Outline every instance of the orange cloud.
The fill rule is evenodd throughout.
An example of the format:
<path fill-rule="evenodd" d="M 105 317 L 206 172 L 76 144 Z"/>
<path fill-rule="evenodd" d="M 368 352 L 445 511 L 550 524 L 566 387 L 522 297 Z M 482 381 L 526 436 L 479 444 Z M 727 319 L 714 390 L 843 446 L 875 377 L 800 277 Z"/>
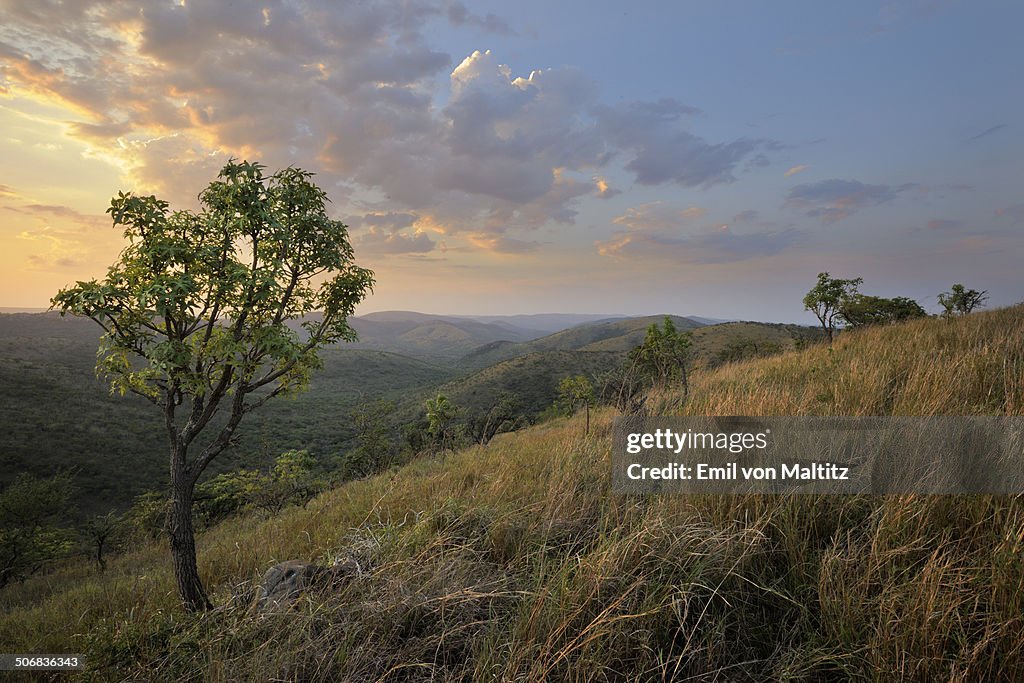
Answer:
<path fill-rule="evenodd" d="M 792 167 L 785 171 L 784 176 L 786 177 L 790 177 L 806 170 L 810 167 L 805 164 L 801 164 Z"/>

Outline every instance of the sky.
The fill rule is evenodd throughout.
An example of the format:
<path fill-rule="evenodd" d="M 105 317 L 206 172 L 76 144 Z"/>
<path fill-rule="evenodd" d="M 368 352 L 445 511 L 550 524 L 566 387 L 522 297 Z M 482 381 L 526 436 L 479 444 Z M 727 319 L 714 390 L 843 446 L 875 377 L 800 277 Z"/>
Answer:
<path fill-rule="evenodd" d="M 917 0 L 845 3 L 732 1 L 678 2 L 379 0 L 324 2 L 0 0 L 0 307 L 44 307 L 61 286 L 102 276 L 125 244 L 104 211 L 118 191 L 158 195 L 176 208 L 198 209 L 196 197 L 231 157 L 311 170 L 331 199 L 331 214 L 349 225 L 358 264 L 375 270 L 378 286 L 357 312 L 400 309 L 453 314 L 587 313 L 700 315 L 718 318 L 812 323 L 800 300 L 822 270 L 842 278 L 863 277 L 862 293 L 911 297 L 935 312 L 937 295 L 957 282 L 988 291 L 990 307 L 1024 301 L 1024 93 L 1023 4 L 1018 2 Z"/>

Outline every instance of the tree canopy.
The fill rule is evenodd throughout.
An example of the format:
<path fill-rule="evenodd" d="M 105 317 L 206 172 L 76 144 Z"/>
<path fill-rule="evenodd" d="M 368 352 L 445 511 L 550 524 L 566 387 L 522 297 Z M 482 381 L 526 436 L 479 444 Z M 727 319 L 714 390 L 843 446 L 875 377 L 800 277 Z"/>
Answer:
<path fill-rule="evenodd" d="M 844 304 L 854 297 L 857 293 L 857 289 L 863 282 L 863 278 L 846 279 L 832 278 L 828 272 L 821 272 L 818 276 L 818 280 L 815 286 L 805 295 L 803 302 L 806 310 L 813 312 L 818 319 L 830 343 L 833 341 L 836 320 Z"/>
<path fill-rule="evenodd" d="M 648 327 L 643 343 L 630 352 L 629 359 L 640 373 L 656 385 L 666 385 L 677 381 L 683 383 L 684 391 L 688 391 L 687 366 L 693 336 L 687 331 L 678 331 L 670 316 L 665 316 L 662 328 L 655 322 Z"/>
<path fill-rule="evenodd" d="M 103 279 L 81 282 L 58 293 L 51 303 L 62 312 L 88 316 L 103 328 L 96 369 L 110 380 L 112 390 L 142 395 L 162 411 L 171 450 L 172 507 L 168 525 L 183 602 L 192 609 L 209 606 L 195 571 L 190 508 L 195 483 L 211 461 L 231 444 L 235 431 L 244 416 L 275 396 L 302 389 L 320 364 L 319 349 L 333 342 L 354 340 L 356 335 L 346 320 L 374 285 L 373 272 L 356 265 L 346 226 L 328 216 L 326 193 L 312 182 L 312 173 L 291 167 L 266 176 L 260 164 L 232 160 L 199 196 L 200 211 L 170 210 L 168 203 L 155 197 L 119 192 L 107 210 L 129 243 Z"/>
<path fill-rule="evenodd" d="M 938 302 L 943 309 L 943 316 L 948 317 L 955 315 L 966 315 L 970 313 L 976 308 L 982 306 L 987 298 L 987 291 L 980 291 L 966 288 L 963 284 L 956 283 L 952 286 L 951 291 L 938 294 Z"/>
<path fill-rule="evenodd" d="M 847 326 L 854 328 L 872 325 L 893 323 L 927 316 L 926 312 L 915 300 L 903 297 L 886 298 L 866 295 L 858 293 L 842 301 L 840 305 L 839 316 Z"/>

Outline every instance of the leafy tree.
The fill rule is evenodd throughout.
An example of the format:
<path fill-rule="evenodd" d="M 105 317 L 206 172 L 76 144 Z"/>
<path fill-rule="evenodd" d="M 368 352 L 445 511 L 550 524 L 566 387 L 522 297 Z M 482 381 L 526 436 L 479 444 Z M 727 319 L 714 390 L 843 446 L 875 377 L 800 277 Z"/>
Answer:
<path fill-rule="evenodd" d="M 251 488 L 250 499 L 254 506 L 271 514 L 277 514 L 290 503 L 297 503 L 304 506 L 324 487 L 323 481 L 316 475 L 317 459 L 306 450 L 290 450 L 278 456 L 270 473 L 262 476 L 257 486 Z"/>
<path fill-rule="evenodd" d="M 131 507 L 123 516 L 126 534 L 131 541 L 139 543 L 154 541 L 162 537 L 166 532 L 166 521 L 170 500 L 165 492 L 149 491 L 136 496 Z"/>
<path fill-rule="evenodd" d="M 573 414 L 581 403 L 586 409 L 586 421 L 585 434 L 589 434 L 590 420 L 590 407 L 594 400 L 594 388 L 589 379 L 582 375 L 563 378 L 559 384 L 559 400 L 565 407 L 568 414 Z"/>
<path fill-rule="evenodd" d="M 857 294 L 857 289 L 863 282 L 863 278 L 845 279 L 831 278 L 828 272 L 823 272 L 818 274 L 818 282 L 804 297 L 803 302 L 806 310 L 813 312 L 818 319 L 830 344 L 833 340 L 836 320 L 844 304 Z"/>
<path fill-rule="evenodd" d="M 450 449 L 454 444 L 457 433 L 454 422 L 458 414 L 458 408 L 443 394 L 439 393 L 435 398 L 428 399 L 425 404 L 428 426 L 427 430 L 434 444 L 442 450 Z"/>
<path fill-rule="evenodd" d="M 773 355 L 783 352 L 783 346 L 778 342 L 767 340 L 760 341 L 747 339 L 738 339 L 727 342 L 715 357 L 716 364 L 720 364 Z"/>
<path fill-rule="evenodd" d="M 269 472 L 244 469 L 219 475 L 197 486 L 195 498 L 197 517 L 204 525 L 211 525 L 246 507 L 253 507 L 275 514 L 292 502 L 304 505 L 323 489 L 324 483 L 315 473 L 319 462 L 306 450 L 289 450 L 278 456 Z"/>
<path fill-rule="evenodd" d="M 343 456 L 341 466 L 343 479 L 360 478 L 390 466 L 394 453 L 394 447 L 387 419 L 395 410 L 395 404 L 391 401 L 379 399 L 371 403 L 360 406 L 352 414 L 358 445 Z"/>
<path fill-rule="evenodd" d="M 478 417 L 473 423 L 473 435 L 476 441 L 483 445 L 487 444 L 496 434 L 513 430 L 525 422 L 525 418 L 521 415 L 521 405 L 519 400 L 514 394 L 503 392 L 485 414 Z"/>
<path fill-rule="evenodd" d="M 104 552 L 109 546 L 114 538 L 121 531 L 123 522 L 120 516 L 112 511 L 104 515 L 95 515 L 85 523 L 83 530 L 89 545 L 90 553 L 95 559 L 101 572 L 106 570 L 106 560 Z"/>
<path fill-rule="evenodd" d="M 224 519 L 233 513 L 251 504 L 259 490 L 268 484 L 268 477 L 255 470 L 242 469 L 234 472 L 222 473 L 198 485 L 195 493 L 196 515 L 203 525 L 209 526 Z"/>
<path fill-rule="evenodd" d="M 71 475 L 64 473 L 47 478 L 39 478 L 23 472 L 0 494 L 0 589 L 15 580 L 21 580 L 38 571 L 50 562 L 67 554 L 73 547 L 73 535 L 70 530 L 61 526 L 60 521 L 70 512 L 68 503 L 73 490 Z"/>
<path fill-rule="evenodd" d="M 598 379 L 599 395 L 601 400 L 613 404 L 618 412 L 631 415 L 637 414 L 642 410 L 647 400 L 645 378 L 641 377 L 635 362 L 628 359 L 622 365 L 607 372 Z"/>
<path fill-rule="evenodd" d="M 958 283 L 953 285 L 951 291 L 938 294 L 938 302 L 943 309 L 943 316 L 948 318 L 954 315 L 966 315 L 982 305 L 987 298 L 987 291 L 979 291 L 972 289 L 968 289 L 963 285 Z"/>
<path fill-rule="evenodd" d="M 647 330 L 644 342 L 630 352 L 629 359 L 641 374 L 656 386 L 666 386 L 675 382 L 681 382 L 684 390 L 684 395 L 688 393 L 688 377 L 687 368 L 692 340 L 692 333 L 677 331 L 673 322 L 669 316 L 665 316 L 662 328 L 654 323 Z"/>
<path fill-rule="evenodd" d="M 403 448 L 413 455 L 419 454 L 430 448 L 432 444 L 432 438 L 429 432 L 429 424 L 424 414 L 421 414 L 417 419 L 401 426 L 401 435 L 403 443 Z"/>
<path fill-rule="evenodd" d="M 354 264 L 346 226 L 328 217 L 326 193 L 312 182 L 310 173 L 291 167 L 266 177 L 260 164 L 231 161 L 200 195 L 201 211 L 169 211 L 168 203 L 155 197 L 118 193 L 108 210 L 116 226 L 123 226 L 128 245 L 102 281 L 81 282 L 58 293 L 51 302 L 59 311 L 93 318 L 104 330 L 96 370 L 109 378 L 112 390 L 136 393 L 151 402 L 162 414 L 170 451 L 170 505 L 167 522 L 178 592 L 187 610 L 211 608 L 197 571 L 192 512 L 195 485 L 212 460 L 228 449 L 243 418 L 274 397 L 302 389 L 321 362 L 317 351 L 329 343 L 356 338 L 346 319 L 373 286 L 373 273 Z M 302 321 L 296 330 L 289 321 Z"/>
<path fill-rule="evenodd" d="M 886 298 L 864 295 L 858 293 L 845 300 L 840 307 L 839 316 L 848 327 L 855 328 L 878 324 L 888 324 L 928 316 L 925 311 L 915 300 L 903 297 Z"/>

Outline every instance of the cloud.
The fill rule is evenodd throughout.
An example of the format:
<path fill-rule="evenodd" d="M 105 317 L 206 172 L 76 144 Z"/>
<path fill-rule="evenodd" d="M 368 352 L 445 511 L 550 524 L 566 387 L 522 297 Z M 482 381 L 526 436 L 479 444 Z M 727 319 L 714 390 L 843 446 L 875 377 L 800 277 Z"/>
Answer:
<path fill-rule="evenodd" d="M 706 212 L 705 208 L 693 206 L 681 209 L 672 207 L 659 201 L 642 204 L 635 207 L 628 208 L 625 213 L 612 219 L 613 223 L 635 231 L 670 231 L 677 230 L 683 225 L 703 217 Z"/>
<path fill-rule="evenodd" d="M 785 171 L 784 176 L 786 177 L 790 177 L 799 173 L 809 168 L 809 166 L 804 164 L 800 164 L 792 167 Z"/>
<path fill-rule="evenodd" d="M 995 125 L 971 137 L 970 140 L 973 141 L 978 140 L 995 133 L 999 131 L 1008 127 L 1008 124 L 1002 124 Z"/>
<path fill-rule="evenodd" d="M 437 245 L 425 232 L 415 232 L 408 234 L 376 228 L 371 228 L 355 238 L 355 248 L 359 251 L 364 251 L 375 254 L 420 254 L 433 251 Z"/>
<path fill-rule="evenodd" d="M 45 221 L 47 216 L 69 220 L 83 227 L 94 228 L 100 227 L 107 228 L 113 224 L 108 216 L 99 214 L 86 214 L 62 205 L 24 204 L 14 206 L 8 206 L 2 207 L 3 210 L 33 216 L 40 220 Z"/>
<path fill-rule="evenodd" d="M 541 245 L 539 242 L 522 240 L 500 236 L 493 236 L 485 234 L 471 234 L 466 237 L 472 245 L 476 248 L 501 254 L 521 254 L 536 251 Z"/>
<path fill-rule="evenodd" d="M 597 190 L 596 197 L 603 199 L 608 199 L 617 195 L 622 191 L 611 187 L 605 178 L 595 175 L 594 180 Z"/>
<path fill-rule="evenodd" d="M 372 213 L 366 214 L 361 217 L 357 217 L 346 219 L 346 223 L 350 225 L 360 225 L 375 228 L 384 228 L 393 231 L 399 230 L 413 225 L 420 218 L 415 213 L 409 213 L 387 212 L 385 213 Z"/>
<path fill-rule="evenodd" d="M 600 255 L 613 257 L 661 260 L 687 264 L 710 264 L 734 262 L 778 254 L 798 241 L 802 235 L 800 231 L 793 229 L 771 232 L 735 233 L 725 224 L 714 229 L 688 236 L 676 236 L 640 231 L 622 232 L 606 242 L 597 242 L 597 250 Z"/>
<path fill-rule="evenodd" d="M 805 209 L 806 216 L 820 218 L 825 224 L 841 220 L 864 208 L 885 203 L 897 198 L 900 193 L 917 188 L 917 184 L 905 184 L 897 186 L 867 184 L 854 180 L 829 179 L 813 183 L 799 185 L 791 189 L 787 196 L 784 205 L 792 208 Z"/>
<path fill-rule="evenodd" d="M 613 219 L 613 223 L 625 228 L 607 240 L 596 242 L 598 255 L 622 258 L 665 259 L 682 263 L 726 263 L 779 253 L 797 241 L 802 233 L 793 229 L 781 231 L 736 233 L 729 226 L 722 224 L 694 232 L 688 227 L 705 215 L 705 208 L 693 206 L 681 209 L 656 201 L 629 208 L 625 213 Z M 757 218 L 757 211 L 745 211 L 737 216 L 741 222 L 751 222 Z"/>
<path fill-rule="evenodd" d="M 125 189 L 159 195 L 177 207 L 195 207 L 197 192 L 212 179 L 230 156 L 259 160 L 271 170 L 293 165 L 313 170 L 342 215 L 370 209 L 429 218 L 450 234 L 489 234 L 495 242 L 477 241 L 487 249 L 512 251 L 534 243 L 524 235 L 544 225 L 573 225 L 585 197 L 609 198 L 620 193 L 605 178 L 624 169 L 641 185 L 675 184 L 698 189 L 730 182 L 748 165 L 765 163 L 774 143 L 746 138 L 709 142 L 687 128 L 700 109 L 669 98 L 603 106 L 599 84 L 572 67 L 537 69 L 517 75 L 489 51 L 474 51 L 460 61 L 429 43 L 438 22 L 501 34 L 512 30 L 497 15 L 475 15 L 460 2 L 366 0 L 358 3 L 320 3 L 303 0 L 269 0 L 258 5 L 148 0 L 138 3 L 118 1 L 63 4 L 20 3 L 6 15 L 9 45 L 0 41 L 2 81 L 21 94 L 75 111 L 74 121 L 63 121 L 69 134 L 124 169 Z M 366 247 L 424 249 L 429 239 L 366 223 Z"/>
<path fill-rule="evenodd" d="M 637 102 L 609 107 L 597 107 L 595 113 L 598 123 L 597 130 L 615 147 L 631 156 L 624 168 L 634 173 L 636 182 L 643 185 L 657 185 L 671 182 L 686 187 L 706 188 L 735 180 L 734 171 L 738 165 L 755 151 L 770 146 L 770 141 L 744 138 L 722 143 L 710 143 L 680 127 L 685 118 L 700 112 L 696 109 L 668 97 L 655 102 Z"/>
<path fill-rule="evenodd" d="M 44 225 L 34 229 L 24 230 L 17 234 L 18 239 L 35 244 L 40 251 L 35 251 L 27 256 L 28 263 L 35 269 L 48 270 L 55 270 L 76 267 L 82 264 L 89 245 L 82 240 L 80 235 L 68 230 L 48 225 Z"/>
<path fill-rule="evenodd" d="M 733 216 L 733 223 L 750 223 L 756 221 L 759 217 L 759 212 L 755 210 L 745 210 Z"/>
<path fill-rule="evenodd" d="M 468 25 L 481 29 L 486 32 L 504 36 L 516 35 L 515 31 L 501 18 L 491 13 L 481 17 L 470 13 L 462 2 L 452 2 L 448 7 L 446 14 L 450 22 L 456 26 Z"/>
<path fill-rule="evenodd" d="M 343 219 L 345 223 L 360 230 L 353 240 L 357 250 L 364 251 L 375 254 L 423 254 L 434 250 L 438 246 L 423 229 L 416 228 L 410 233 L 402 233 L 404 229 L 416 226 L 420 219 L 418 215 L 411 213 L 386 212 L 382 213 L 370 213 L 360 216 Z"/>

